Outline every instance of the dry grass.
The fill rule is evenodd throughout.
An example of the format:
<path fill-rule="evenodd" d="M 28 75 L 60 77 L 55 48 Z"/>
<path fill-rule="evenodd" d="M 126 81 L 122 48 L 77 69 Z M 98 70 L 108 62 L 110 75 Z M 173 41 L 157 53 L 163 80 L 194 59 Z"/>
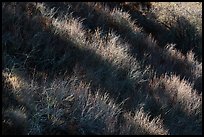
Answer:
<path fill-rule="evenodd" d="M 200 25 L 200 9 L 193 11 L 192 6 L 186 3 L 189 9 L 185 9 L 183 4 L 173 3 L 169 6 L 162 3 L 142 3 L 138 2 L 132 3 L 95 3 L 89 2 L 79 3 L 55 2 L 51 3 L 37 2 L 13 2 L 9 3 L 3 2 L 2 7 L 2 59 L 3 63 L 2 70 L 2 123 L 3 127 L 2 134 L 37 135 L 110 135 L 171 135 L 202 134 L 202 59 L 198 50 L 202 29 Z M 187 38 L 194 38 L 198 45 L 192 45 L 192 41 L 188 41 Z M 172 38 L 166 40 L 166 33 L 172 34 Z M 154 29 L 150 29 L 149 23 L 153 23 Z M 183 42 L 179 43 L 176 38 L 182 38 Z M 184 26 L 193 27 L 186 30 Z M 184 20 L 188 20 L 187 24 L 183 24 Z M 193 3 L 199 8 L 199 3 Z M 192 31 L 194 35 L 187 35 Z M 166 11 L 164 7 L 172 12 Z M 178 26 L 182 29 L 177 30 Z M 181 11 L 189 11 L 184 13 Z"/>
<path fill-rule="evenodd" d="M 163 2 L 159 2 L 161 3 L 152 3 L 152 12 L 155 16 L 156 20 L 166 25 L 170 30 L 172 34 L 171 38 L 172 37 L 174 37 L 175 41 L 177 44 L 177 48 L 181 50 L 183 53 L 187 53 L 189 51 L 193 49 L 194 52 L 196 52 L 197 58 L 202 61 L 202 33 L 202 3 L 196 2 L 167 2 L 169 3 Z"/>
<path fill-rule="evenodd" d="M 155 118 L 150 120 L 150 116 L 144 112 L 143 108 L 141 108 L 136 111 L 132 117 L 130 113 L 128 113 L 124 114 L 124 118 L 126 121 L 126 128 L 122 127 L 120 128 L 123 128 L 121 132 L 123 133 L 121 134 L 127 134 L 127 131 L 129 131 L 131 135 L 167 135 L 169 134 L 167 129 L 164 128 L 162 120 L 158 117 Z"/>

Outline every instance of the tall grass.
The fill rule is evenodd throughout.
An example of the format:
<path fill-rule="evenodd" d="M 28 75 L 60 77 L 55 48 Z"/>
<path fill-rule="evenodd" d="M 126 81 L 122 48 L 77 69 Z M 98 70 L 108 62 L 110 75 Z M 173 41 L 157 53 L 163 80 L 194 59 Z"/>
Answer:
<path fill-rule="evenodd" d="M 121 107 L 124 102 L 118 105 L 116 104 L 110 99 L 108 94 L 101 95 L 99 91 L 94 92 L 94 95 L 91 93 L 89 85 L 79 80 L 77 77 L 74 76 L 65 80 L 61 80 L 57 77 L 54 81 L 48 82 L 45 77 L 44 84 L 38 85 L 37 82 L 32 83 L 27 82 L 29 88 L 25 86 L 21 86 L 18 92 L 12 91 L 18 102 L 23 102 L 24 109 L 19 111 L 15 110 L 11 111 L 6 109 L 3 115 L 5 120 L 5 124 L 9 122 L 8 119 L 13 123 L 14 129 L 10 129 L 11 125 L 5 127 L 4 134 L 10 134 L 9 132 L 14 130 L 18 130 L 19 127 L 15 127 L 17 125 L 21 123 L 24 118 L 25 127 L 20 126 L 20 129 L 26 131 L 19 134 L 167 134 L 168 132 L 162 127 L 162 123 L 158 121 L 158 118 L 149 121 L 148 115 L 141 110 L 135 112 L 134 121 L 125 121 L 128 123 L 128 127 L 121 121 L 119 121 L 119 117 L 125 117 L 126 114 L 123 114 Z M 6 78 L 8 77 L 8 73 L 4 72 L 4 76 L 8 82 L 12 83 L 12 88 L 15 88 L 15 80 Z M 12 72 L 9 75 L 14 77 L 16 73 Z M 129 127 L 133 128 L 137 128 L 137 130 L 130 130 Z M 19 84 L 23 81 L 19 79 Z M 15 112 L 19 114 L 9 114 Z M 131 115 L 127 117 L 132 118 Z M 119 125 L 120 129 L 117 128 Z"/>
<path fill-rule="evenodd" d="M 189 132 L 191 134 L 196 134 L 197 131 L 201 130 L 200 125 L 202 125 L 201 120 L 202 122 L 202 94 L 198 96 L 197 92 L 192 89 L 192 84 L 187 82 L 186 80 L 182 79 L 177 76 L 173 75 L 169 76 L 165 75 L 161 77 L 153 79 L 150 83 L 150 90 L 157 103 L 162 104 L 161 111 L 160 109 L 163 119 L 164 117 L 164 123 L 168 125 L 171 133 L 174 133 L 185 134 Z M 187 128 L 188 123 L 192 123 L 193 126 L 188 126 Z M 176 121 L 174 122 L 178 124 L 176 125 L 172 123 L 175 123 L 171 121 Z"/>
<path fill-rule="evenodd" d="M 123 134 L 149 135 L 190 134 L 202 134 L 202 61 L 197 61 L 197 57 L 198 53 L 193 50 L 188 50 L 184 55 L 183 50 L 173 44 L 166 44 L 165 47 L 161 47 L 161 39 L 148 31 L 146 26 L 140 21 L 144 19 L 144 23 L 149 20 L 150 9 L 144 10 L 137 6 L 142 3 L 93 3 L 89 2 L 83 3 L 68 3 L 64 2 L 54 3 L 14 2 L 8 3 L 4 2 L 2 5 L 2 58 L 3 63 L 2 72 L 2 84 L 3 90 L 2 95 L 2 121 L 3 129 L 2 134 L 53 135 L 84 135 L 91 134 L 96 135 Z M 156 23 L 158 20 L 155 15 L 150 20 Z M 141 20 L 133 20 L 136 14 Z M 129 7 L 131 12 L 125 12 Z M 131 11 L 136 11 L 135 15 Z M 182 33 L 186 34 L 187 30 Z M 154 29 L 159 30 L 159 27 Z"/>
<path fill-rule="evenodd" d="M 152 3 L 152 12 L 155 16 L 156 20 L 166 25 L 170 30 L 171 35 L 170 38 L 174 39 L 175 43 L 177 43 L 177 48 L 180 49 L 185 55 L 188 51 L 192 50 L 197 53 L 196 54 L 199 61 L 203 60 L 202 59 L 201 55 L 202 55 L 202 18 L 202 4 L 197 2 L 174 2 L 164 3 L 160 2 L 162 3 Z M 190 8 L 185 8 L 188 7 Z"/>
<path fill-rule="evenodd" d="M 143 108 L 139 108 L 138 111 L 137 109 L 133 115 L 133 116 L 129 113 L 124 114 L 124 119 L 126 120 L 125 125 L 127 128 L 127 129 L 126 128 L 121 131 L 123 134 L 127 134 L 125 130 L 129 129 L 128 130 L 129 132 L 130 130 L 131 135 L 167 135 L 169 134 L 167 129 L 164 128 L 163 122 L 159 117 L 153 118 L 155 119 L 150 120 L 150 116 L 144 112 Z"/>
<path fill-rule="evenodd" d="M 190 54 L 194 54 L 191 50 L 186 55 L 182 54 L 177 48 L 176 50 L 171 46 L 166 45 L 166 49 L 160 48 L 157 43 L 152 37 L 152 35 L 149 36 L 142 31 L 142 29 L 137 27 L 136 22 L 132 21 L 129 14 L 119 9 L 115 9 L 111 10 L 106 5 L 104 6 L 99 3 L 88 3 L 86 6 L 86 3 L 78 4 L 72 4 L 74 10 L 76 6 L 79 10 L 75 13 L 81 15 L 82 10 L 90 11 L 97 20 L 93 25 L 95 24 L 95 27 L 100 26 L 103 30 L 107 31 L 107 28 L 115 29 L 114 30 L 121 35 L 122 38 L 127 39 L 128 43 L 130 43 L 130 51 L 139 59 L 143 59 L 146 65 L 152 65 L 156 72 L 161 75 L 166 72 L 176 72 L 176 73 L 186 77 L 191 83 L 195 81 L 201 76 L 197 76 L 201 73 L 202 68 L 200 67 L 202 63 L 200 63 L 197 61 L 195 56 L 189 56 Z M 87 16 L 84 12 L 82 17 L 93 19 L 89 16 L 89 12 L 87 12 Z M 192 69 L 196 63 L 197 69 Z M 181 65 L 182 66 L 182 70 L 179 69 Z M 193 59 L 195 61 L 189 61 Z M 171 65 L 173 67 L 168 67 Z M 199 90 L 201 89 L 196 89 Z"/>

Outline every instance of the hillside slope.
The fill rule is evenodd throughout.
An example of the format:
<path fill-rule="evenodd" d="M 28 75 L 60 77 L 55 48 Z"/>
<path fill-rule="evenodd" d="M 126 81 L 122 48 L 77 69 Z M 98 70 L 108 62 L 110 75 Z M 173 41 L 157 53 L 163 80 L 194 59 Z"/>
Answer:
<path fill-rule="evenodd" d="M 171 2 L 114 2 L 110 3 L 102 2 L 3 2 L 2 7 L 2 134 L 47 135 L 107 135 L 111 134 L 122 135 L 202 135 L 202 3 L 198 2 L 187 3 Z"/>

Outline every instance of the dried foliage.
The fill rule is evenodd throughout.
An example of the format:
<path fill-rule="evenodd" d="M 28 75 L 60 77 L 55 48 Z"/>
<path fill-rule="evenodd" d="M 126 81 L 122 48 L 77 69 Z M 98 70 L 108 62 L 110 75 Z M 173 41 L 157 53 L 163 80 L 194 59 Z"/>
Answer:
<path fill-rule="evenodd" d="M 179 3 L 141 2 L 94 2 L 10 2 L 2 2 L 2 114 L 2 134 L 23 135 L 116 135 L 193 135 L 202 134 L 202 45 L 202 16 L 200 3 Z M 195 11 L 193 6 L 198 7 Z M 188 5 L 189 9 L 183 8 Z"/>

